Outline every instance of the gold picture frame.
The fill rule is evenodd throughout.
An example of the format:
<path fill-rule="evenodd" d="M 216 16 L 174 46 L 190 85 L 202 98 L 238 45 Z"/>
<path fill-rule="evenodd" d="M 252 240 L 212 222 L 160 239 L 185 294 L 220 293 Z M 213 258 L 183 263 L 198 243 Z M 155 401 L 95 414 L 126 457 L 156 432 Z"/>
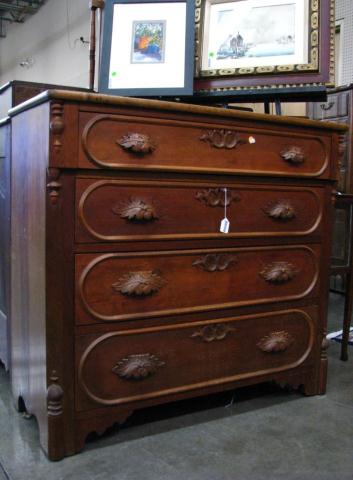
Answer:
<path fill-rule="evenodd" d="M 278 88 L 292 86 L 334 86 L 334 0 L 196 0 L 195 5 L 195 77 L 194 88 L 195 92 L 211 92 L 250 89 Z M 289 22 L 295 11 L 295 22 Z"/>

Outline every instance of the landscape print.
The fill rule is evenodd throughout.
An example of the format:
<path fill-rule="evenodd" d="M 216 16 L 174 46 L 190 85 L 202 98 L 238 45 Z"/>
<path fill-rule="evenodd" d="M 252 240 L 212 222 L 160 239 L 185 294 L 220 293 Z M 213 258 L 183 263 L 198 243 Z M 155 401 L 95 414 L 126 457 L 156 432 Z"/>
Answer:
<path fill-rule="evenodd" d="M 164 63 L 165 47 L 166 21 L 160 20 L 145 21 L 133 21 L 132 48 L 131 63 Z"/>
<path fill-rule="evenodd" d="M 239 66 L 239 61 L 245 65 L 255 65 L 250 59 L 258 59 L 257 65 L 266 64 L 266 58 L 271 59 L 271 62 L 278 62 L 272 57 L 285 57 L 288 63 L 288 56 L 295 55 L 296 43 L 296 2 L 292 0 L 285 3 L 262 1 L 254 2 L 250 1 L 228 2 L 213 5 L 215 11 L 211 10 L 210 33 L 208 56 L 208 68 L 221 68 L 234 67 L 234 60 Z"/>

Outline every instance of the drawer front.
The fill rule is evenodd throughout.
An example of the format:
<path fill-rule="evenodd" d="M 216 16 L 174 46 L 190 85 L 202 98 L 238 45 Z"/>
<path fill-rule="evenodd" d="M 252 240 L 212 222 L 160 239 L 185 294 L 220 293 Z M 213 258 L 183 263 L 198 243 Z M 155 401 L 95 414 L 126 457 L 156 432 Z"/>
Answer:
<path fill-rule="evenodd" d="M 231 124 L 213 124 L 197 122 L 116 115 L 105 115 L 80 112 L 80 133 L 81 139 L 79 155 L 79 167 L 86 168 L 138 169 L 184 171 L 198 171 L 234 173 L 238 172 L 262 175 L 281 175 L 329 178 L 330 136 L 318 136 L 307 134 L 299 134 L 283 130 L 277 125 L 272 130 Z"/>
<path fill-rule="evenodd" d="M 203 322 L 179 324 L 169 326 L 111 332 L 100 336 L 88 335 L 78 337 L 76 341 L 77 371 L 77 384 L 76 409 L 81 410 L 97 407 L 97 405 L 117 405 L 194 390 L 214 385 L 219 385 L 246 378 L 274 374 L 297 367 L 304 364 L 309 365 L 313 358 L 316 334 L 315 328 L 316 319 L 301 310 L 283 311 Z"/>
<path fill-rule="evenodd" d="M 251 305 L 290 300 L 317 295 L 319 247 L 290 246 L 284 247 L 244 248 L 180 251 L 125 254 L 81 254 L 76 256 L 76 320 L 78 324 L 83 324 L 114 321 L 180 314 L 246 305 Z"/>
<path fill-rule="evenodd" d="M 195 183 L 122 181 L 109 179 L 100 179 L 82 178 L 77 180 L 76 189 L 77 216 L 76 225 L 76 242 L 115 242 L 119 241 L 188 238 L 211 238 L 224 236 L 219 230 L 221 221 L 224 216 L 224 207 L 227 203 L 227 217 L 230 221 L 230 231 L 227 237 L 256 236 L 298 236 L 321 232 L 322 210 L 324 192 L 322 188 L 288 187 L 272 186 L 199 184 Z M 226 197 L 224 187 L 228 187 Z"/>

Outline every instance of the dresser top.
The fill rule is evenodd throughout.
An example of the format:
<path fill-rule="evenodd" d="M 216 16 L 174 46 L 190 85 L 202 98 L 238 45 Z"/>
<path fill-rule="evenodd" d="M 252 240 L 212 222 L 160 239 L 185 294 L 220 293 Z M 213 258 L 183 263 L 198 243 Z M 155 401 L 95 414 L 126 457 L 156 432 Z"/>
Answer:
<path fill-rule="evenodd" d="M 339 131 L 347 131 L 347 126 L 342 124 L 305 119 L 294 117 L 270 115 L 216 107 L 202 106 L 184 103 L 126 97 L 114 96 L 102 94 L 72 91 L 56 90 L 48 90 L 9 110 L 9 116 L 14 116 L 25 110 L 29 109 L 39 104 L 52 100 L 58 100 L 77 103 L 83 103 L 98 104 L 108 106 L 139 108 L 168 112 L 175 112 L 206 115 L 218 117 L 257 121 L 258 122 L 272 123 L 284 125 L 290 125 L 302 127 L 313 127 L 319 129 Z"/>

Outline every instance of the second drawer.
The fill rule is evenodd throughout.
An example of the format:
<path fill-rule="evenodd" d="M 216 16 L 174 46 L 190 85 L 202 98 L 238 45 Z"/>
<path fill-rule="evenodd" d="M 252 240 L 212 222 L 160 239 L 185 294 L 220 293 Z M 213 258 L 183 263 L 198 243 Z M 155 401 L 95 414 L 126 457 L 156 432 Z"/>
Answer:
<path fill-rule="evenodd" d="M 258 186 L 246 184 L 220 185 L 209 183 L 193 183 L 133 181 L 123 180 L 83 178 L 77 180 L 76 191 L 77 212 L 76 233 L 76 242 L 116 242 L 136 240 L 169 240 L 193 238 L 208 238 L 223 237 L 219 230 L 221 221 L 224 215 L 224 207 L 227 206 L 227 216 L 230 221 L 230 229 L 228 237 L 300 236 L 321 233 L 322 223 L 323 188 L 279 186 Z M 227 197 L 223 188 L 227 186 Z"/>

